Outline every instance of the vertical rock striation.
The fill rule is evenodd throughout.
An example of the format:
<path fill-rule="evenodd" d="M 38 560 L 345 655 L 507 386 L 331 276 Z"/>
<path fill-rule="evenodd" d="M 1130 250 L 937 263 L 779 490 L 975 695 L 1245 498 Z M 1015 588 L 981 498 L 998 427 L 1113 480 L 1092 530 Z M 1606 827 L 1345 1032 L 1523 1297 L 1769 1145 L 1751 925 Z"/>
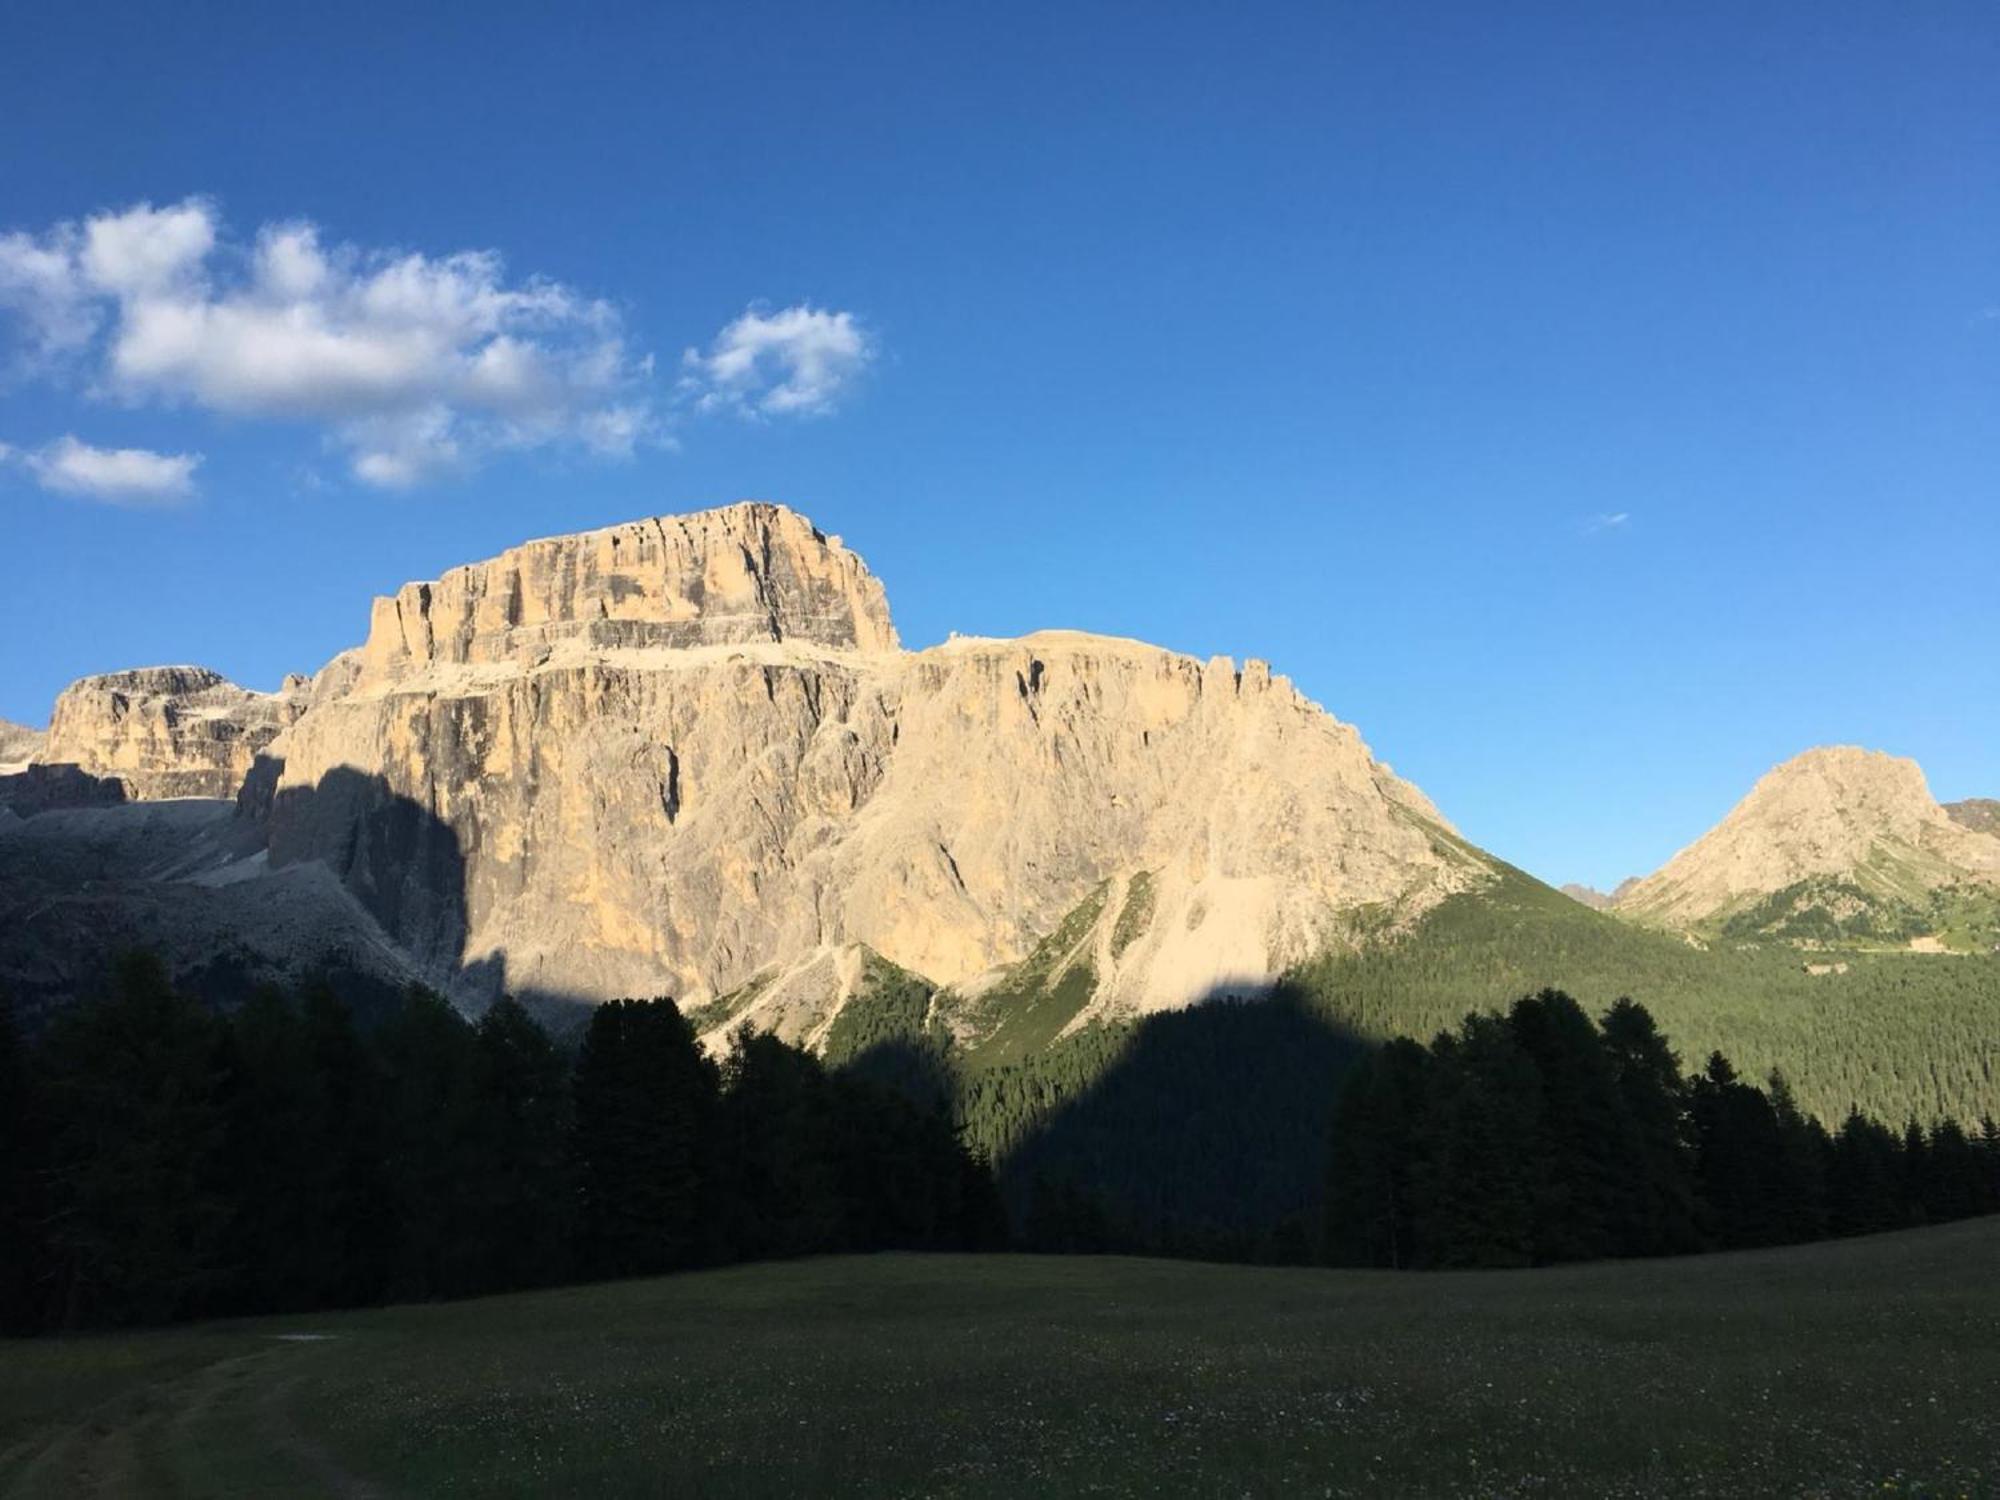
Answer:
<path fill-rule="evenodd" d="M 47 736 L 33 759 L 44 765 L 74 765 L 90 776 L 117 781 L 132 800 L 188 797 L 233 798 L 257 756 L 304 708 L 297 679 L 276 695 L 245 690 L 202 666 L 172 666 L 139 669 L 83 678 L 57 698 Z"/>
<path fill-rule="evenodd" d="M 855 555 L 783 507 L 748 504 L 534 543 L 377 602 L 359 658 L 320 679 L 309 710 L 270 749 L 284 761 L 267 806 L 272 865 L 325 861 L 442 982 L 590 999 L 666 992 L 697 1004 L 857 944 L 937 983 L 973 988 L 1022 957 L 1096 887 L 1144 872 L 1149 911 L 1093 964 L 1094 1006 L 1143 1011 L 1255 986 L 1346 933 L 1360 909 L 1412 916 L 1486 871 L 1424 798 L 1373 760 L 1360 738 L 1256 662 L 1200 661 L 1134 642 L 1060 632 L 901 651 L 880 585 Z"/>

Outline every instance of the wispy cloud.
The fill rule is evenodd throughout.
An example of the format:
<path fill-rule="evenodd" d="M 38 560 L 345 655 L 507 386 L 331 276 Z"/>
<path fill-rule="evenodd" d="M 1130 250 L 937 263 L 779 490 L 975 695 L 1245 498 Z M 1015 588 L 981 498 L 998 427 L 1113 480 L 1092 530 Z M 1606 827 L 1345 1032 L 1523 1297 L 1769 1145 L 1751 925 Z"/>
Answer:
<path fill-rule="evenodd" d="M 200 454 L 167 454 L 137 448 L 107 449 L 86 444 L 71 434 L 41 448 L 25 452 L 0 443 L 0 462 L 18 457 L 42 488 L 55 493 L 108 504 L 132 507 L 154 507 L 178 504 L 194 495 L 194 473 L 203 460 Z"/>
<path fill-rule="evenodd" d="M 631 351 L 619 309 L 551 278 L 511 276 L 497 252 L 472 249 L 442 256 L 334 242 L 306 219 L 265 224 L 246 239 L 233 237 L 211 200 L 191 198 L 165 207 L 144 203 L 37 231 L 0 234 L 0 325 L 12 325 L 9 354 L 16 372 L 67 384 L 83 395 L 131 404 L 151 403 L 316 426 L 359 481 L 398 489 L 478 466 L 500 452 L 563 446 L 598 457 L 625 457 L 642 445 L 676 446 L 669 431 L 676 410 L 733 411 L 767 417 L 828 412 L 874 351 L 852 314 L 801 305 L 769 313 L 754 308 L 721 330 L 705 354 L 689 350 L 675 401 L 661 398 L 651 357 Z"/>
<path fill-rule="evenodd" d="M 1625 528 L 1629 523 L 1631 518 L 1628 512 L 1599 512 L 1585 519 L 1581 528 L 1584 534 L 1591 535 Z"/>
<path fill-rule="evenodd" d="M 730 411 L 753 416 L 820 415 L 832 411 L 875 355 L 874 341 L 851 313 L 824 310 L 801 304 L 769 313 L 753 307 L 723 328 L 706 351 L 690 347 L 684 354 L 681 393 L 703 411 Z"/>

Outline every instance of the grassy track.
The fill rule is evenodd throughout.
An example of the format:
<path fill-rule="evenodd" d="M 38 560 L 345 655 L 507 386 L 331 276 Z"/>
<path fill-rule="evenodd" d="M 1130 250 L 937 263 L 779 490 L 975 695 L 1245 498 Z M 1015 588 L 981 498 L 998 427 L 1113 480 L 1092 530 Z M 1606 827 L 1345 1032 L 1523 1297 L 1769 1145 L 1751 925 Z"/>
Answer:
<path fill-rule="evenodd" d="M 1802 1249 L 1539 1272 L 1399 1275 L 1103 1259 L 892 1257 L 818 1260 L 458 1304 L 232 1324 L 146 1335 L 0 1344 L 0 1495 L 688 1495 L 905 1494 L 1994 1495 L 2000 1486 L 2000 1220 Z"/>

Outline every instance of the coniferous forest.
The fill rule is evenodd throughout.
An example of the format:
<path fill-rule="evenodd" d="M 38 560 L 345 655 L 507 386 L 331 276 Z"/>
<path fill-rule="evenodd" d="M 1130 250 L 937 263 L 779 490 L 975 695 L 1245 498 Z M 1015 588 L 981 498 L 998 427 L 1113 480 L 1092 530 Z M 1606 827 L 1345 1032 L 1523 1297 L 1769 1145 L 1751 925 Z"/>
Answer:
<path fill-rule="evenodd" d="M 328 986 L 259 994 L 225 1015 L 176 990 L 149 956 L 122 959 L 109 988 L 26 1038 L 0 1017 L 0 1310 L 8 1331 L 40 1331 L 463 1296 L 776 1257 L 896 1248 L 1127 1252 L 1411 1268 L 1502 1267 L 1773 1245 L 1924 1224 L 2000 1210 L 2000 1127 L 1943 1120 L 1893 1128 L 1854 1111 L 1833 1130 L 1797 1106 L 1781 1074 L 1746 1082 L 1719 1052 L 1690 1075 L 1644 1007 L 1621 999 L 1598 1019 L 1554 989 L 1465 1019 L 1430 1042 L 1359 1043 L 1287 1000 L 1205 1006 L 1121 1032 L 1086 1032 L 1036 1069 L 954 1073 L 948 1056 L 876 1045 L 829 1063 L 771 1036 L 741 1032 L 716 1062 L 669 999 L 597 1006 L 573 1051 L 558 1046 L 518 1004 L 502 1000 L 474 1024 L 422 991 L 362 1025 Z"/>
<path fill-rule="evenodd" d="M 171 987 L 157 962 L 141 954 L 121 960 L 107 994 L 63 1012 L 31 1045 L 0 1017 L 0 1315 L 8 1331 L 64 1329 L 463 1296 L 811 1252 L 996 1247 L 1006 1235 L 990 1172 L 961 1146 L 948 1119 L 768 1036 L 742 1036 L 719 1065 L 706 1057 L 672 1001 L 617 1001 L 597 1008 L 572 1059 L 515 1003 L 503 1000 L 472 1025 L 441 1000 L 419 992 L 366 1030 L 328 988 L 259 995 L 224 1017 Z"/>

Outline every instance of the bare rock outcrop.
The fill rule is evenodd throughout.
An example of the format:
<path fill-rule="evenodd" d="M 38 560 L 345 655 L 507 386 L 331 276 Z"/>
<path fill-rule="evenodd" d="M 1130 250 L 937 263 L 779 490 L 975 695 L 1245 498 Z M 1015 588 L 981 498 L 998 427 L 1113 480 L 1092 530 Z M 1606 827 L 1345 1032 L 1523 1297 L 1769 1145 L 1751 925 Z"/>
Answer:
<path fill-rule="evenodd" d="M 1663 924 L 1688 925 L 1719 917 L 1815 877 L 1836 878 L 1867 894 L 1911 902 L 1938 888 L 1963 881 L 2000 882 L 2000 839 L 1961 824 L 1934 802 L 1920 767 L 1911 760 L 1849 746 L 1811 749 L 1768 772 L 1720 824 L 1618 898 L 1618 912 Z"/>
<path fill-rule="evenodd" d="M 435 582 L 409 584 L 375 605 L 359 674 L 364 684 L 390 681 L 427 666 L 528 662 L 560 648 L 623 650 L 798 641 L 866 651 L 893 650 L 898 644 L 881 586 L 857 556 L 792 511 L 766 503 L 746 503 L 683 517 L 665 517 L 523 544 L 490 561 L 454 569 Z"/>
<path fill-rule="evenodd" d="M 2000 836 L 2000 799 L 1972 798 L 1942 805 L 1944 810 L 1955 822 L 1974 831 Z"/>
<path fill-rule="evenodd" d="M 0 719 L 0 775 L 20 772 L 36 755 L 47 737 L 44 731 Z"/>
<path fill-rule="evenodd" d="M 1147 909 L 1093 949 L 1092 1010 L 1148 1010 L 1255 987 L 1349 933 L 1358 913 L 1393 923 L 1487 877 L 1487 867 L 1419 793 L 1373 759 L 1359 737 L 1257 662 L 1201 661 L 1135 642 L 1061 632 L 901 651 L 880 586 L 857 557 L 790 510 L 752 503 L 537 543 L 378 601 L 358 667 L 312 695 L 312 705 L 270 750 L 284 761 L 267 806 L 272 866 L 324 861 L 442 983 L 589 999 L 664 992 L 701 1005 L 776 973 L 813 973 L 783 993 L 842 995 L 857 946 L 934 983 L 977 992 L 1105 884 L 1145 876 Z M 800 1011 L 785 1026 L 804 1035 L 825 1018 Z"/>
<path fill-rule="evenodd" d="M 47 735 L 33 759 L 44 766 L 71 765 L 92 777 L 119 782 L 130 800 L 190 797 L 233 798 L 256 757 L 303 709 L 302 680 L 293 680 L 278 694 L 259 693 L 236 686 L 209 669 L 191 665 L 130 670 L 80 679 L 58 697 Z"/>

